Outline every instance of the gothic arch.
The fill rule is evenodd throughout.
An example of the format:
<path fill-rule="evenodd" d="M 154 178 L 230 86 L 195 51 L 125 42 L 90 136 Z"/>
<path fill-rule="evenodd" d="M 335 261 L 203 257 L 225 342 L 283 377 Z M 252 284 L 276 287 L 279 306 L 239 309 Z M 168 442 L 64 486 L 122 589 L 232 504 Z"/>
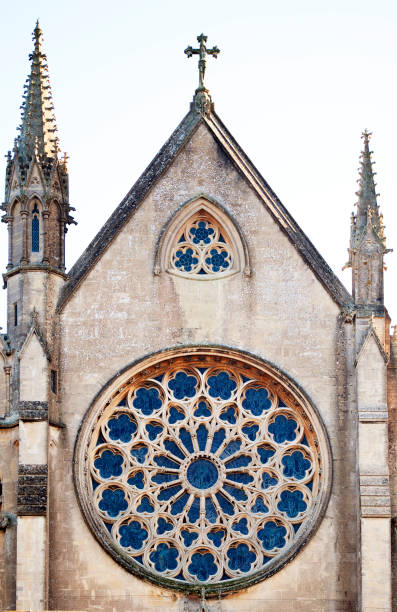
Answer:
<path fill-rule="evenodd" d="M 165 272 L 198 280 L 210 280 L 223 277 L 242 272 L 248 277 L 250 274 L 249 255 L 246 241 L 241 230 L 225 209 L 207 196 L 199 195 L 185 203 L 174 215 L 165 227 L 159 241 L 155 257 L 154 274 L 158 275 Z M 202 241 L 197 250 L 193 242 L 198 243 L 196 239 L 191 240 L 192 236 L 186 238 L 188 225 L 205 225 L 207 234 L 216 238 L 216 243 L 205 245 Z M 193 264 L 193 268 L 189 270 L 189 266 L 175 264 L 175 251 L 183 236 L 185 241 L 177 252 L 183 254 L 187 251 Z M 224 266 L 220 257 L 221 266 L 208 265 L 210 258 L 206 256 L 206 250 L 211 249 L 211 253 L 223 256 Z M 190 231 L 197 232 L 197 228 L 193 227 Z M 204 241 L 210 243 L 210 239 Z"/>

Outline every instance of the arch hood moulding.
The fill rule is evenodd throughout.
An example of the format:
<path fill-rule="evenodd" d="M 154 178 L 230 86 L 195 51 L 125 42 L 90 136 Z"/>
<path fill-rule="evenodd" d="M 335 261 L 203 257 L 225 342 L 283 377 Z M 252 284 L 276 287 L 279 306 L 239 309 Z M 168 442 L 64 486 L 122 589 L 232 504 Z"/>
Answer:
<path fill-rule="evenodd" d="M 205 115 L 199 112 L 193 107 L 174 132 L 113 213 L 69 272 L 69 278 L 60 295 L 57 308 L 61 310 L 74 291 L 133 214 L 150 190 L 173 162 L 187 142 L 191 139 L 200 125 L 204 125 L 221 148 L 250 186 L 260 198 L 267 210 L 336 303 L 345 311 L 353 311 L 354 304 L 351 296 L 307 237 L 248 158 L 214 111 L 210 110 Z"/>

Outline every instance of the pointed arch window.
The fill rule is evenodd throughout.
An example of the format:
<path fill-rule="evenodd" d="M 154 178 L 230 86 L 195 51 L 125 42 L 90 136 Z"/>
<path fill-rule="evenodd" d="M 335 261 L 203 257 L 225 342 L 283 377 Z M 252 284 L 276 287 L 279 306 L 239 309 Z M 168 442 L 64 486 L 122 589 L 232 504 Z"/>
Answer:
<path fill-rule="evenodd" d="M 39 234 L 40 230 L 39 211 L 36 202 L 32 211 L 32 252 L 39 252 L 40 248 L 40 243 Z"/>
<path fill-rule="evenodd" d="M 156 259 L 155 274 L 163 270 L 173 274 L 199 280 L 208 280 L 228 276 L 244 270 L 245 274 L 249 274 L 247 251 L 246 246 L 239 231 L 228 215 L 221 208 L 201 196 L 196 200 L 187 204 L 171 221 L 162 238 Z"/>

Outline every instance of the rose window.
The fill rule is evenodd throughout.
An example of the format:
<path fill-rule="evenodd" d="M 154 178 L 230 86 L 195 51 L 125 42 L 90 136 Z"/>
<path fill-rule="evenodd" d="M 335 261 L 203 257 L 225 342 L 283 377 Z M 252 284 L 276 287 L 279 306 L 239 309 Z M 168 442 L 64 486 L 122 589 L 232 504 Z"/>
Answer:
<path fill-rule="evenodd" d="M 194 353 L 162 360 L 137 371 L 91 409 L 82 428 L 77 446 L 76 477 L 80 501 L 94 533 L 119 562 L 135 573 L 163 584 L 188 589 L 226 590 L 261 579 L 282 565 L 308 537 L 326 500 L 326 473 L 329 469 L 328 450 L 325 433 L 313 408 L 300 392 L 293 393 L 260 362 L 198 350 Z"/>
<path fill-rule="evenodd" d="M 185 275 L 198 275 L 202 276 L 228 273 L 232 272 L 234 260 L 231 245 L 226 233 L 212 217 L 203 211 L 197 214 L 185 224 L 179 234 L 171 255 L 170 270 Z"/>

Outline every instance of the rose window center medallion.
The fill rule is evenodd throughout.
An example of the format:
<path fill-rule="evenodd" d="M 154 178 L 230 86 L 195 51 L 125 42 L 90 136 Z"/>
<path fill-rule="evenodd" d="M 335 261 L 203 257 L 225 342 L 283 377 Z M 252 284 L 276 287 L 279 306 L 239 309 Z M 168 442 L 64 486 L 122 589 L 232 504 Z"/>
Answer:
<path fill-rule="evenodd" d="M 329 449 L 324 428 L 312 404 L 288 379 L 263 362 L 232 351 L 197 348 L 176 354 L 156 356 L 131 369 L 103 391 L 86 415 L 77 441 L 75 455 L 75 481 L 81 507 L 95 535 L 112 556 L 127 569 L 158 584 L 192 591 L 205 589 L 208 594 L 240 588 L 272 574 L 294 555 L 316 527 L 327 502 L 330 483 Z"/>

